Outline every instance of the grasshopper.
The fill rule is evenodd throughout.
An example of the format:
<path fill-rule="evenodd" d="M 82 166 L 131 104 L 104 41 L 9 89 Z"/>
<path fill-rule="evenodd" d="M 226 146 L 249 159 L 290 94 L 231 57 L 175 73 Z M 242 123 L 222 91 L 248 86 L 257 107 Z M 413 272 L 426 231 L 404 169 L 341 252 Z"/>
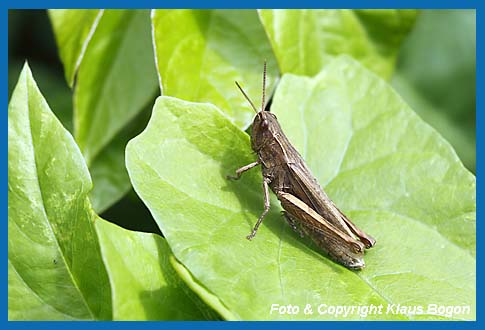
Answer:
<path fill-rule="evenodd" d="M 257 161 L 237 169 L 235 176 L 226 176 L 230 179 L 236 180 L 240 178 L 243 173 L 259 165 L 262 167 L 264 202 L 264 209 L 247 239 L 252 240 L 270 208 L 269 188 L 274 192 L 284 209 L 283 214 L 292 229 L 299 233 L 301 237 L 307 236 L 332 259 L 350 269 L 361 269 L 365 267 L 365 263 L 363 259 L 365 248 L 370 248 L 376 243 L 375 239 L 365 233 L 355 226 L 335 205 L 323 190 L 308 168 L 303 159 L 285 135 L 275 115 L 265 108 L 266 61 L 263 73 L 262 110 L 257 110 L 253 103 L 236 80 L 236 84 L 256 114 L 252 124 L 251 141 L 251 147 L 258 157 Z"/>

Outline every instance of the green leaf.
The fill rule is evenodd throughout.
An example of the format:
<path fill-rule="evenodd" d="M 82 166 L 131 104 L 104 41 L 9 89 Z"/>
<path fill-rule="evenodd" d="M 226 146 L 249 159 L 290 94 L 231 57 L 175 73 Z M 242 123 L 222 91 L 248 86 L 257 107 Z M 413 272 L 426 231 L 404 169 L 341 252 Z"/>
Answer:
<path fill-rule="evenodd" d="M 214 313 L 197 298 L 176 275 L 170 263 L 171 252 L 164 239 L 156 235 L 129 231 L 113 225 L 98 217 L 92 210 L 88 196 L 92 183 L 84 159 L 73 138 L 52 113 L 34 81 L 29 68 L 25 65 L 13 94 L 8 111 L 8 211 L 8 316 L 10 320 L 104 320 L 112 318 L 126 320 L 143 319 L 158 320 L 214 318 Z"/>
<path fill-rule="evenodd" d="M 85 157 L 89 163 L 112 138 L 151 100 L 156 90 L 156 78 L 152 54 L 148 51 L 151 47 L 148 11 L 116 10 L 105 10 L 91 41 L 88 46 L 78 73 L 74 102 L 76 114 L 75 121 L 76 139 Z"/>
<path fill-rule="evenodd" d="M 282 73 L 290 73 L 313 76 L 335 57 L 341 54 L 347 54 L 352 56 L 370 69 L 384 78 L 389 78 L 393 72 L 396 56 L 402 41 L 413 25 L 417 12 L 413 10 L 281 10 L 259 10 L 260 17 L 270 40 L 280 68 Z"/>
<path fill-rule="evenodd" d="M 461 160 L 468 169 L 475 173 L 476 165 L 476 152 L 475 129 L 464 123 L 453 119 L 445 109 L 434 104 L 424 97 L 410 81 L 397 72 L 392 79 L 392 85 L 406 101 L 418 114 L 421 118 L 431 125 L 445 137 L 453 146 Z M 463 112 L 468 112 L 472 117 L 476 117 L 474 113 L 472 114 L 468 109 Z"/>
<path fill-rule="evenodd" d="M 165 240 L 158 235 L 126 230 L 101 219 L 95 222 L 100 241 L 104 260 L 112 282 L 113 300 L 113 320 L 200 320 L 211 317 L 207 308 L 176 274 L 170 262 L 171 251 Z"/>
<path fill-rule="evenodd" d="M 95 184 L 90 194 L 90 198 L 94 209 L 99 213 L 103 212 L 120 199 L 131 189 L 131 183 L 126 169 L 124 156 L 126 145 L 130 139 L 140 133 L 146 126 L 152 109 L 144 109 L 141 113 L 129 123 L 125 127 L 94 160 L 90 167 L 92 179 Z"/>
<path fill-rule="evenodd" d="M 314 79 L 285 74 L 278 86 L 272 107 L 289 138 L 301 152 L 316 176 L 334 201 L 357 225 L 377 239 L 377 245 L 368 251 L 366 258 L 367 267 L 363 271 L 353 272 L 331 261 L 294 233 L 279 214 L 279 204 L 273 195 L 271 211 L 252 242 L 245 239 L 263 208 L 262 179 L 259 170 L 249 171 L 239 182 L 229 182 L 224 176 L 255 160 L 247 135 L 238 129 L 213 105 L 192 103 L 168 97 L 159 97 L 147 129 L 127 145 L 127 166 L 134 188 L 152 212 L 177 259 L 190 274 L 188 284 L 198 283 L 200 297 L 227 318 L 255 319 L 475 319 L 475 178 L 464 168 L 448 143 L 418 117 L 387 84 L 348 57 L 339 57 Z M 364 316 L 354 313 L 345 317 L 317 313 L 317 307 L 323 303 L 331 306 L 383 304 L 383 314 Z M 427 310 L 429 304 L 470 306 L 470 314 L 431 315 Z M 422 315 L 386 313 L 388 304 L 416 305 L 424 307 Z M 300 306 L 299 315 L 270 314 L 272 304 Z M 306 304 L 311 304 L 314 312 L 311 316 L 302 313 Z"/>
<path fill-rule="evenodd" d="M 78 73 L 74 97 L 75 116 L 74 120 L 76 139 L 90 168 L 96 174 L 107 170 L 111 172 L 110 178 L 93 176 L 94 182 L 93 200 L 97 211 L 101 212 L 125 194 L 131 187 L 123 165 L 124 147 L 119 145 L 134 136 L 126 133 L 126 128 L 153 98 L 157 89 L 157 81 L 151 43 L 149 10 L 105 10 L 87 48 Z"/>
<path fill-rule="evenodd" d="M 34 61 L 29 63 L 29 65 L 36 73 L 37 80 L 42 87 L 42 91 L 44 95 L 49 96 L 49 103 L 56 116 L 67 130 L 72 131 L 72 92 L 65 82 L 63 75 L 56 72 L 47 64 L 40 62 Z M 10 98 L 24 64 L 22 61 L 18 61 L 14 59 L 9 59 L 8 80 L 9 98 Z"/>
<path fill-rule="evenodd" d="M 268 61 L 267 78 L 267 89 L 268 93 L 273 89 L 278 73 L 275 59 L 268 41 L 255 10 L 154 10 L 152 14 L 153 35 L 158 71 L 163 95 L 172 96 L 191 101 L 214 103 L 221 109 L 241 128 L 246 128 L 250 123 L 253 112 L 232 81 L 244 82 L 243 88 L 253 100 L 259 100 L 261 93 L 261 78 L 264 59 Z"/>
<path fill-rule="evenodd" d="M 9 319 L 111 319 L 110 288 L 107 273 L 101 258 L 98 242 L 92 222 L 94 216 L 90 209 L 87 196 L 92 185 L 86 165 L 72 137 L 51 112 L 33 79 L 27 64 L 23 69 L 9 105 L 8 114 L 8 197 L 9 218 L 8 225 L 9 291 Z"/>
<path fill-rule="evenodd" d="M 124 150 L 128 141 L 128 137 L 123 134 L 116 139 L 97 157 L 94 160 L 90 167 L 91 176 L 95 185 L 90 194 L 90 199 L 92 202 L 93 209 L 100 213 L 104 212 L 113 204 L 124 196 L 129 190 L 131 186 L 124 162 Z"/>
<path fill-rule="evenodd" d="M 476 153 L 476 10 L 426 10 L 421 13 L 416 23 L 416 27 L 404 44 L 401 51 L 397 67 L 397 76 L 392 83 L 411 105 L 416 104 L 415 110 L 442 134 L 454 147 L 461 159 L 470 170 L 475 171 Z M 430 106 L 419 106 L 425 102 Z"/>
<path fill-rule="evenodd" d="M 189 287 L 203 299 L 209 306 L 213 306 L 214 310 L 217 310 L 219 314 L 227 320 L 236 320 L 235 316 L 222 304 L 218 297 L 215 296 L 211 293 L 199 283 L 195 280 L 188 270 L 171 255 L 170 261 L 173 267 L 181 278 L 185 281 Z"/>
<path fill-rule="evenodd" d="M 65 76 L 70 87 L 73 86 L 75 75 L 78 69 L 85 51 L 90 39 L 96 28 L 100 18 L 103 14 L 103 10 L 83 9 L 70 10 L 66 9 L 52 9 L 47 11 L 52 24 L 61 60 L 64 66 Z"/>

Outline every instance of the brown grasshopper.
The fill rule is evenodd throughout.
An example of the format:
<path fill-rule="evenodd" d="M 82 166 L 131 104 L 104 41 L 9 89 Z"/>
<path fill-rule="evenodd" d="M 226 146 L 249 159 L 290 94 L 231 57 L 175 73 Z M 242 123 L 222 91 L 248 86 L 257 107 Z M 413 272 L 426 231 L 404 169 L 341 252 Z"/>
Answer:
<path fill-rule="evenodd" d="M 258 165 L 262 166 L 264 201 L 264 209 L 252 231 L 246 238 L 250 240 L 254 238 L 259 227 L 270 208 L 269 187 L 275 193 L 284 209 L 283 214 L 292 228 L 302 236 L 307 235 L 335 261 L 351 269 L 361 269 L 365 267 L 363 257 L 365 248 L 370 248 L 376 243 L 375 239 L 365 233 L 358 228 L 336 207 L 323 190 L 306 165 L 303 159 L 284 134 L 275 115 L 265 109 L 266 62 L 264 62 L 262 106 L 259 112 L 248 96 L 236 81 L 237 86 L 256 113 L 252 126 L 251 141 L 251 147 L 258 156 L 258 160 L 238 169 L 235 176 L 228 176 L 229 179 L 237 180 L 246 171 Z"/>

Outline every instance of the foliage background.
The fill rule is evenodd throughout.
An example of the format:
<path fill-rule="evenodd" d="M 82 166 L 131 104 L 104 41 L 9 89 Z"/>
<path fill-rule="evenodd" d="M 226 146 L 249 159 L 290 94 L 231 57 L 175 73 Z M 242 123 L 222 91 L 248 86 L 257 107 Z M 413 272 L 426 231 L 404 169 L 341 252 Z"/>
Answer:
<path fill-rule="evenodd" d="M 15 85 L 24 62 L 27 59 L 44 96 L 48 101 L 51 108 L 63 124 L 71 133 L 73 132 L 72 113 L 73 106 L 72 101 L 73 95 L 72 91 L 68 86 L 64 77 L 64 70 L 60 60 L 50 21 L 45 10 L 9 10 L 9 66 L 8 85 L 9 99 Z M 102 213 L 102 217 L 125 228 L 161 234 L 150 213 L 132 189 L 123 198 Z M 139 219 L 135 224 L 132 220 L 133 218 Z"/>
<path fill-rule="evenodd" d="M 420 13 L 413 31 L 402 46 L 392 81 L 393 85 L 420 116 L 438 130 L 449 140 L 468 169 L 475 174 L 476 160 L 476 118 L 475 114 L 476 98 L 476 12 L 472 10 L 427 10 Z M 72 93 L 65 82 L 63 68 L 58 55 L 53 33 L 47 14 L 44 10 L 9 10 L 9 78 L 8 83 L 10 95 L 25 59 L 28 59 L 46 98 L 51 102 L 51 106 L 66 128 L 72 131 Z M 116 208 L 126 203 L 136 204 L 136 197 L 131 195 Z M 124 211 L 133 209 L 132 205 Z"/>

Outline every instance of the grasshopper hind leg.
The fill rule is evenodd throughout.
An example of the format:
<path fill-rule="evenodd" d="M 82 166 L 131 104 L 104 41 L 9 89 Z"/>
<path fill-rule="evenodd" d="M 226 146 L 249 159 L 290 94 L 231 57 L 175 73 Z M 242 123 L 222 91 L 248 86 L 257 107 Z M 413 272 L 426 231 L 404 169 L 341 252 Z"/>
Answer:
<path fill-rule="evenodd" d="M 286 211 L 282 211 L 281 213 L 285 218 L 292 229 L 297 233 L 298 233 L 301 238 L 305 237 L 305 235 L 303 231 L 298 225 L 298 221 L 291 215 L 287 212 Z"/>

